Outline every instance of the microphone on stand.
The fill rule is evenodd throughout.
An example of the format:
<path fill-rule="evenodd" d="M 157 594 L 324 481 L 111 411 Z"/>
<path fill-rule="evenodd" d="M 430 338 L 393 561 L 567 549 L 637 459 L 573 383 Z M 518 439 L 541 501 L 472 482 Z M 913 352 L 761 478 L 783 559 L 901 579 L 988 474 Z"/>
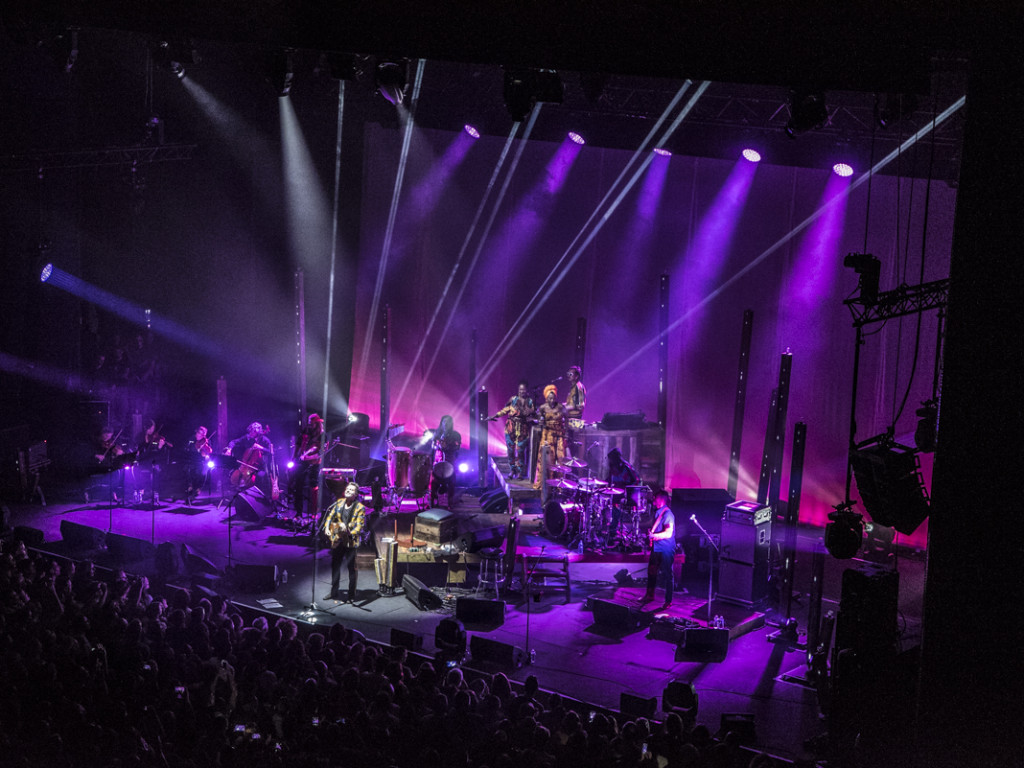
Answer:
<path fill-rule="evenodd" d="M 551 379 L 551 383 L 557 382 L 563 380 L 564 376 L 560 376 L 556 378 L 552 380 Z"/>

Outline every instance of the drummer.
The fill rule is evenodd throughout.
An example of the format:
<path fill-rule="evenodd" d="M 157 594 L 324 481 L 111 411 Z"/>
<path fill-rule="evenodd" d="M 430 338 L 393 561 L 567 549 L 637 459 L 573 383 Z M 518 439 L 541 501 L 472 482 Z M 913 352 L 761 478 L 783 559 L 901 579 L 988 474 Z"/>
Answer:
<path fill-rule="evenodd" d="M 618 537 L 621 514 L 626 497 L 626 487 L 638 485 L 640 481 L 639 475 L 632 465 L 623 458 L 618 448 L 614 448 L 607 454 L 608 464 L 607 487 L 604 492 L 612 496 L 611 515 L 610 523 L 607 531 L 606 546 L 611 546 Z"/>
<path fill-rule="evenodd" d="M 461 434 L 454 429 L 453 416 L 444 414 L 441 418 L 438 428 L 433 432 L 434 464 L 446 462 L 452 467 L 451 473 L 432 472 L 431 487 L 432 502 L 436 505 L 436 501 L 439 494 L 445 494 L 450 508 L 453 502 L 456 488 L 454 468 L 457 464 L 458 455 L 461 448 Z"/>
<path fill-rule="evenodd" d="M 547 466 L 551 467 L 560 462 L 566 457 L 566 430 L 567 410 L 564 404 L 559 402 L 556 385 L 550 384 L 543 389 L 545 401 L 537 411 L 541 422 L 542 430 L 539 446 L 537 468 L 535 475 L 534 489 L 539 489 L 546 479 L 544 470 L 545 452 L 547 452 Z"/>

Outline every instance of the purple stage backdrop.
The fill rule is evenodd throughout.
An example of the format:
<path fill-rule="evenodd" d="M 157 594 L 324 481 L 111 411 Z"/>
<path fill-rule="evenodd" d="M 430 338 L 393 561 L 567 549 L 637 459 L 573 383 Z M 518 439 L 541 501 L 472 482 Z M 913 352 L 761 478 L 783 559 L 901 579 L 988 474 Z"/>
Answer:
<path fill-rule="evenodd" d="M 909 207 L 914 194 L 923 199 L 925 185 L 878 175 L 872 182 L 869 219 L 867 186 L 818 170 L 685 157 L 655 157 L 609 213 L 609 204 L 626 185 L 614 186 L 632 154 L 587 146 L 571 155 L 555 143 L 529 142 L 510 178 L 496 214 L 492 210 L 495 193 L 478 213 L 504 142 L 483 137 L 444 170 L 462 136 L 422 132 L 413 140 L 391 230 L 387 231 L 401 150 L 401 134 L 381 129 L 369 132 L 351 408 L 378 418 L 380 404 L 380 334 L 368 327 L 376 284 L 383 286 L 377 303 L 391 309 L 391 419 L 413 433 L 436 426 L 441 414 L 451 413 L 468 447 L 470 343 L 474 329 L 478 340 L 477 366 L 493 412 L 514 391 L 519 377 L 541 386 L 562 375 L 573 361 L 578 317 L 588 322 L 584 380 L 588 388 L 587 420 L 599 420 L 605 412 L 643 412 L 651 422 L 657 418 L 659 276 L 669 275 L 670 295 L 666 484 L 671 487 L 726 487 L 743 311 L 754 310 L 754 331 L 738 496 L 755 497 L 771 393 L 778 381 L 782 353 L 793 355 L 786 449 L 797 420 L 808 424 L 801 519 L 820 524 L 843 497 L 855 337 L 845 300 L 857 293 L 857 274 L 842 265 L 846 253 L 868 251 L 882 260 L 882 289 L 921 282 L 921 205 Z M 912 445 L 915 408 L 931 395 L 936 316 L 924 315 L 872 326 L 862 352 L 857 440 L 885 431 L 907 394 L 896 439 Z M 947 276 L 955 191 L 933 183 L 924 252 L 924 282 Z M 489 432 L 491 452 L 503 451 L 500 423 Z M 446 180 L 440 189 L 423 182 L 440 174 Z M 783 478 L 788 484 L 789 450 Z"/>

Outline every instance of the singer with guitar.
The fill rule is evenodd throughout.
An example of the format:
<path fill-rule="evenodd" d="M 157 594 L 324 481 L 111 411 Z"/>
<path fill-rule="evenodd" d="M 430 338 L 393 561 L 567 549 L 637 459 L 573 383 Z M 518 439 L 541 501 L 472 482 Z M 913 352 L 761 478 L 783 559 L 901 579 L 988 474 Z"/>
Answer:
<path fill-rule="evenodd" d="M 321 528 L 329 540 L 331 549 L 331 591 L 324 599 L 351 603 L 355 601 L 357 584 L 356 555 L 366 523 L 364 506 L 360 500 L 358 484 L 352 482 L 346 486 L 343 496 L 330 506 L 325 514 Z M 340 575 L 343 567 L 347 568 L 348 574 L 347 597 L 343 598 L 340 591 Z"/>
<path fill-rule="evenodd" d="M 655 591 L 659 575 L 664 579 L 665 600 L 662 607 L 668 607 L 672 602 L 674 587 L 673 567 L 676 547 L 674 519 L 674 514 L 669 506 L 669 493 L 665 490 L 660 490 L 654 496 L 655 518 L 648 535 L 652 547 L 648 567 L 647 586 L 643 602 L 647 603 L 655 600 Z"/>

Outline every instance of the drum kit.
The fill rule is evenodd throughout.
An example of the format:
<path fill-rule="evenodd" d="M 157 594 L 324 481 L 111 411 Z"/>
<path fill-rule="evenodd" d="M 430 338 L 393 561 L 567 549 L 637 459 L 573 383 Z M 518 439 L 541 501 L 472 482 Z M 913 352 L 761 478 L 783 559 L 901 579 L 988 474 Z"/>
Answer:
<path fill-rule="evenodd" d="M 555 496 L 544 505 L 544 527 L 553 538 L 568 540 L 570 547 L 603 547 L 605 541 L 616 536 L 603 536 L 600 532 L 603 520 L 610 515 L 613 506 L 621 506 L 620 531 L 616 532 L 619 544 L 628 548 L 647 548 L 646 530 L 653 504 L 653 493 L 650 487 L 643 485 L 621 488 L 609 485 L 606 481 L 587 476 L 579 477 L 577 471 L 587 468 L 587 463 L 574 457 L 549 468 L 555 476 L 545 482 L 553 491 Z"/>
<path fill-rule="evenodd" d="M 390 438 L 402 430 L 398 429 L 394 434 L 389 434 L 386 455 L 389 487 L 385 491 L 388 495 L 390 506 L 400 510 L 403 499 L 414 499 L 419 507 L 426 509 L 428 504 L 436 506 L 438 502 L 439 489 L 451 486 L 455 473 L 455 468 L 452 463 L 445 460 L 443 452 L 436 450 L 427 452 L 394 445 Z"/>

